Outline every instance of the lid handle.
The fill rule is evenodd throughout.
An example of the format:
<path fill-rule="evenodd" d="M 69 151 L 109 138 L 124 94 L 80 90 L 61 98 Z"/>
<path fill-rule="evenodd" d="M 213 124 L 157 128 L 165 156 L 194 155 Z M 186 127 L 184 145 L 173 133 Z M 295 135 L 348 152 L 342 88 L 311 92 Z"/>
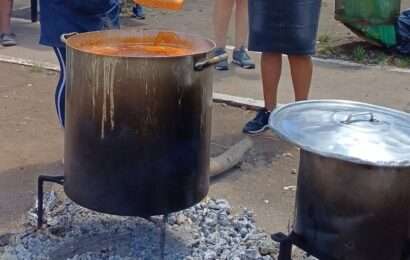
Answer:
<path fill-rule="evenodd" d="M 344 124 L 349 124 L 357 122 L 365 122 L 363 121 L 370 122 L 378 122 L 378 120 L 377 120 L 372 112 L 364 112 L 362 113 L 353 113 L 348 116 L 346 116 L 348 117 L 344 120 L 340 122 Z"/>

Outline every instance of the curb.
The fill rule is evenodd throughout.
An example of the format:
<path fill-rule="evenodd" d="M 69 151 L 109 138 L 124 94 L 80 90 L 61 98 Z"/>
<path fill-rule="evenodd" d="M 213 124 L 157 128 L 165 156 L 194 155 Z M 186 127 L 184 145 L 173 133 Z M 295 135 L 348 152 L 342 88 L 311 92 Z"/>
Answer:
<path fill-rule="evenodd" d="M 51 63 L 43 62 L 37 62 L 32 60 L 26 59 L 16 58 L 8 56 L 0 55 L 0 62 L 8 63 L 26 66 L 33 67 L 37 66 L 38 67 L 48 70 L 59 72 L 60 70 L 59 66 L 56 65 Z"/>
<path fill-rule="evenodd" d="M 404 73 L 410 73 L 410 69 L 400 68 L 395 67 L 391 66 L 375 65 L 367 65 L 354 62 L 336 59 L 313 57 L 312 60 L 321 63 L 328 64 L 332 64 L 351 67 L 359 68 L 376 69 L 385 71 L 389 72 Z"/>
<path fill-rule="evenodd" d="M 313 56 L 312 59 L 315 62 L 326 64 L 338 65 L 343 66 L 355 68 L 374 69 L 376 69 L 390 72 L 403 73 L 410 73 L 410 69 L 393 67 L 393 66 L 374 65 L 370 65 L 362 64 L 350 61 L 338 59 L 324 58 Z M 231 51 L 236 47 L 229 45 L 225 48 Z M 253 52 L 256 53 L 260 54 L 260 52 Z"/>
<path fill-rule="evenodd" d="M 264 107 L 264 101 L 262 100 L 258 100 L 250 98 L 246 98 L 242 97 L 229 95 L 215 92 L 213 94 L 213 101 L 216 103 L 224 103 L 231 106 L 245 108 L 245 109 L 254 110 L 258 110 Z"/>

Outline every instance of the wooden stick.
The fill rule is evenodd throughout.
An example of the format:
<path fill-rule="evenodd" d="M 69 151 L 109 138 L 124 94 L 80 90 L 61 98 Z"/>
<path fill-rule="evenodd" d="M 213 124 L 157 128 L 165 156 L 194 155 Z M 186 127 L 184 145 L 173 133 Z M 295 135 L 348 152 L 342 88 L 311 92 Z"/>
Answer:
<path fill-rule="evenodd" d="M 211 158 L 210 162 L 210 166 L 209 173 L 210 177 L 214 177 L 225 172 L 229 170 L 235 166 L 242 161 L 243 157 L 247 151 L 251 149 L 253 145 L 253 141 L 248 137 L 246 137 L 234 145 L 226 151 L 220 155 L 215 157 Z"/>

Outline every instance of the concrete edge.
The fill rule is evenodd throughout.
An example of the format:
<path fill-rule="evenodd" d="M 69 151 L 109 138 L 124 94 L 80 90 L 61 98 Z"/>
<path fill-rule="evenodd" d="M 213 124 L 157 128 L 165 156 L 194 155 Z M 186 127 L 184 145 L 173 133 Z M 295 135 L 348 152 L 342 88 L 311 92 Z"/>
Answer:
<path fill-rule="evenodd" d="M 236 96 L 225 94 L 214 92 L 213 95 L 213 101 L 216 103 L 223 103 L 227 104 L 231 106 L 244 108 L 252 110 L 258 110 L 264 107 L 264 101 L 262 100 L 258 100 L 250 98 L 247 98 Z"/>
<path fill-rule="evenodd" d="M 400 68 L 395 67 L 386 65 L 367 65 L 345 60 L 335 59 L 326 58 L 312 57 L 313 61 L 316 61 L 321 63 L 330 64 L 340 65 L 345 66 L 359 68 L 365 68 L 376 69 L 391 72 L 406 73 L 410 73 L 410 69 Z"/>
<path fill-rule="evenodd" d="M 406 73 L 410 73 L 410 69 L 393 67 L 394 66 L 390 66 L 384 65 L 386 66 L 380 65 L 370 65 L 362 64 L 351 61 L 343 60 L 340 59 L 322 58 L 314 56 L 312 58 L 313 61 L 325 64 L 330 64 L 344 66 L 355 68 L 359 68 L 376 69 L 391 72 Z M 229 45 L 225 48 L 231 51 L 236 47 L 232 46 Z"/>
<path fill-rule="evenodd" d="M 9 63 L 14 64 L 27 66 L 32 67 L 38 67 L 43 69 L 55 71 L 59 72 L 60 70 L 59 66 L 56 65 L 51 63 L 43 62 L 37 62 L 32 60 L 26 59 L 18 58 L 2 55 L 0 55 L 0 62 Z"/>

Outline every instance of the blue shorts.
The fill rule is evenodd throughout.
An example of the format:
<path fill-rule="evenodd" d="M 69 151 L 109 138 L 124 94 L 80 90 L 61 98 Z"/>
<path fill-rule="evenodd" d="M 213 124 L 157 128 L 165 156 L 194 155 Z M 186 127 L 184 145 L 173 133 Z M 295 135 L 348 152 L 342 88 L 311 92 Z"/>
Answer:
<path fill-rule="evenodd" d="M 64 44 L 60 40 L 61 34 L 72 32 L 80 32 L 78 33 L 114 28 L 119 28 L 119 21 L 120 7 L 119 0 L 40 0 L 40 18 L 41 30 L 40 43 L 46 45 L 54 47 L 64 47 Z"/>
<path fill-rule="evenodd" d="M 294 55 L 310 55 L 315 53 L 316 38 L 321 4 L 321 0 L 249 0 L 249 21 L 250 25 L 249 42 L 249 49 L 253 51 L 272 52 Z"/>

